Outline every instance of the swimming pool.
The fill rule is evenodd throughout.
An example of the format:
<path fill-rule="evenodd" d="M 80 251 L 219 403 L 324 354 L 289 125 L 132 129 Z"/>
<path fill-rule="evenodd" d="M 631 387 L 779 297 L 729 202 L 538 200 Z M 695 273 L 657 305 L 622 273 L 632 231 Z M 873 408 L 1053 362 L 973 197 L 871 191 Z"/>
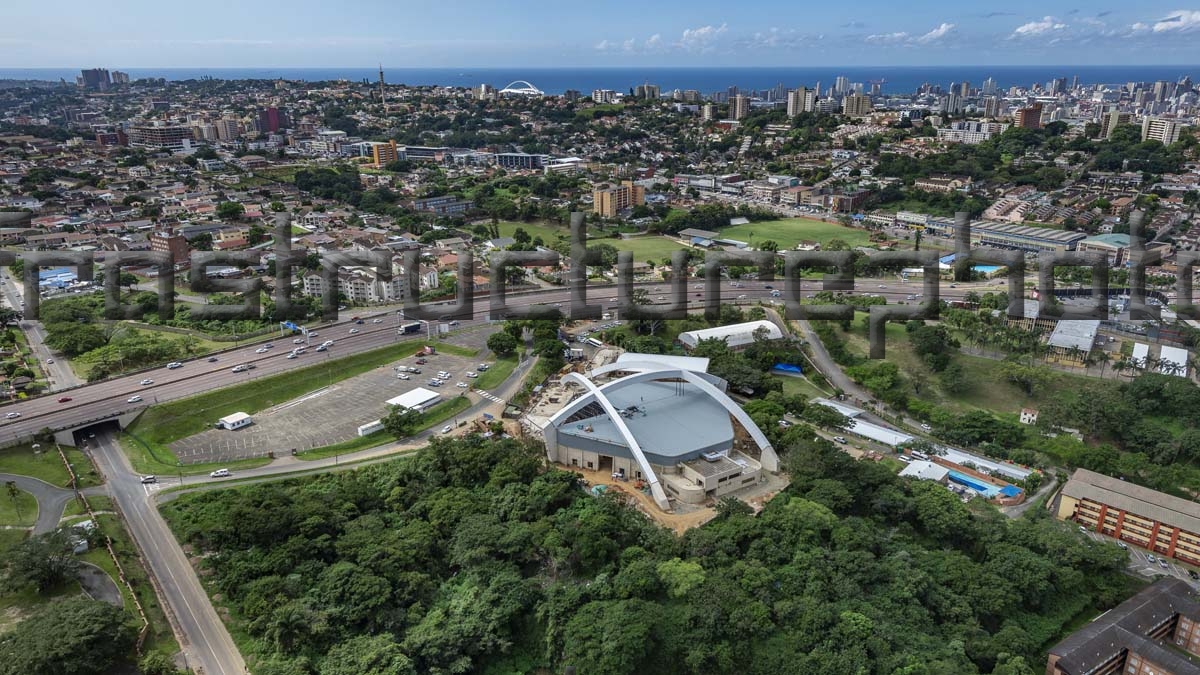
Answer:
<path fill-rule="evenodd" d="M 1000 488 L 989 483 L 986 483 L 975 478 L 953 470 L 949 470 L 948 475 L 949 479 L 954 482 L 965 486 L 983 495 L 988 498 L 992 498 L 999 494 Z"/>

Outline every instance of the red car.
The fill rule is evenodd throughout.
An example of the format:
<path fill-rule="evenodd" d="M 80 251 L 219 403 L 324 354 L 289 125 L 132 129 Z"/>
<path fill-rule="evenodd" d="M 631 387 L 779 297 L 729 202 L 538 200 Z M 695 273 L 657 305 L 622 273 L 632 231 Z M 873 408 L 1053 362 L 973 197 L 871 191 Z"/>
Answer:
<path fill-rule="evenodd" d="M 64 396 L 57 399 L 58 403 L 64 403 L 68 402 L 72 400 L 72 398 L 68 396 Z"/>
<path fill-rule="evenodd" d="M 418 359 L 414 362 L 420 365 L 425 365 L 427 364 L 427 360 L 425 359 Z"/>

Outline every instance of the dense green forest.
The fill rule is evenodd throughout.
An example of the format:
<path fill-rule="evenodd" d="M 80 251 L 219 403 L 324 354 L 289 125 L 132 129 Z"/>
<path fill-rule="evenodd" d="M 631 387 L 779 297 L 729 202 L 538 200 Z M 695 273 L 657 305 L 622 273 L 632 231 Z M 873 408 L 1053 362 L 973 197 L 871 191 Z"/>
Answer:
<path fill-rule="evenodd" d="M 545 466 L 540 450 L 516 442 L 471 437 L 436 441 L 411 458 L 347 472 L 181 497 L 163 508 L 179 537 L 205 555 L 206 581 L 229 609 L 257 675 L 380 673 L 557 673 L 574 664 L 582 675 L 642 673 L 781 674 L 877 673 L 895 675 L 1040 672 L 1042 655 L 1074 617 L 1114 605 L 1131 592 L 1118 548 L 1090 541 L 1038 510 L 1012 521 L 985 505 L 972 510 L 939 484 L 902 480 L 883 465 L 854 461 L 824 441 L 792 442 L 786 459 L 794 483 L 756 516 L 741 502 L 723 501 L 717 519 L 678 538 L 612 497 L 594 498 L 579 488 L 572 474 Z"/>

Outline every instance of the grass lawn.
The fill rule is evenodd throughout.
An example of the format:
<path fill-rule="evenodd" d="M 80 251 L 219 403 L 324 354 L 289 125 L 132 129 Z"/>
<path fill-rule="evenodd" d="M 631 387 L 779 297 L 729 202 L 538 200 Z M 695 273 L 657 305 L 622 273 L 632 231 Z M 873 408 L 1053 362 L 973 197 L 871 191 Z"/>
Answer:
<path fill-rule="evenodd" d="M 0 493 L 0 525 L 23 527 L 31 527 L 36 521 L 38 514 L 38 504 L 33 495 L 18 488 L 15 497 L 9 493 L 7 486 Z"/>
<path fill-rule="evenodd" d="M 428 344 L 436 349 L 438 353 L 442 353 L 464 357 L 474 357 L 478 355 L 478 350 L 464 347 L 444 342 L 433 342 Z M 408 355 L 410 355 L 420 348 L 419 346 L 411 349 Z"/>
<path fill-rule="evenodd" d="M 486 390 L 491 389 L 499 385 L 510 376 L 518 363 L 518 357 L 514 355 L 500 358 L 489 364 L 489 370 L 478 373 L 479 377 L 474 382 L 475 388 Z"/>
<path fill-rule="evenodd" d="M 379 431 L 365 436 L 357 437 L 341 443 L 322 447 L 299 453 L 297 457 L 304 460 L 314 460 L 354 452 L 387 444 L 396 440 L 386 431 Z M 460 413 L 470 407 L 470 400 L 463 395 L 435 405 L 426 412 L 418 431 L 429 429 Z"/>
<path fill-rule="evenodd" d="M 847 227 L 839 224 L 801 218 L 786 219 L 756 222 L 724 228 L 720 232 L 722 237 L 749 242 L 752 246 L 767 240 L 772 240 L 779 244 L 780 250 L 791 249 L 802 240 L 818 241 L 825 247 L 832 239 L 840 239 L 852 247 L 870 244 L 870 231 Z"/>
<path fill-rule="evenodd" d="M 1077 389 L 1084 384 L 1110 383 L 1116 387 L 1116 382 L 1084 377 L 1049 369 L 1050 381 L 1032 397 L 1027 397 L 1019 387 L 1006 381 L 999 374 L 1001 361 L 964 354 L 955 354 L 952 360 L 963 367 L 968 389 L 960 394 L 947 394 L 938 387 L 937 374 L 930 371 L 913 350 L 903 324 L 889 323 L 886 328 L 886 359 L 897 364 L 903 374 L 911 379 L 914 374 L 925 377 L 927 383 L 917 397 L 952 410 L 965 412 L 978 408 L 1002 414 L 1018 414 L 1023 407 L 1038 407 L 1041 403 L 1053 400 L 1062 392 Z M 863 313 L 857 313 L 851 332 L 847 334 L 835 329 L 847 342 L 851 352 L 865 356 L 868 352 L 867 330 L 862 323 Z"/>
<path fill-rule="evenodd" d="M 0 449 L 0 473 L 8 473 L 29 476 L 59 487 L 66 487 L 69 481 L 69 475 L 53 445 L 43 443 L 39 453 L 35 454 L 30 444 L 24 444 Z"/>
<path fill-rule="evenodd" d="M 27 531 L 18 529 L 0 529 L 0 555 L 9 549 L 23 541 L 27 534 Z M 0 609 L 4 608 L 4 595 L 0 595 Z"/>
<path fill-rule="evenodd" d="M 511 221 L 502 221 L 497 225 L 501 237 L 511 237 L 514 231 L 519 228 L 524 230 L 532 237 L 541 237 L 546 245 L 554 243 L 559 235 L 569 238 L 570 232 L 569 226 L 559 226 L 552 223 L 537 221 L 527 223 Z"/>
<path fill-rule="evenodd" d="M 823 391 L 807 379 L 803 377 L 783 376 L 775 376 L 783 384 L 783 392 L 788 395 L 798 395 L 802 396 L 807 400 L 814 398 L 821 398 L 830 396 L 830 392 Z"/>
<path fill-rule="evenodd" d="M 179 648 L 134 546 L 116 515 L 98 515 L 100 531 L 112 539 L 113 548 L 150 622 L 150 631 L 144 649 L 160 651 L 166 654 L 174 654 Z M 133 602 L 127 587 L 121 583 L 114 563 L 106 548 L 100 546 L 79 557 L 85 561 L 94 564 L 108 573 L 121 591 L 127 611 L 136 616 Z"/>

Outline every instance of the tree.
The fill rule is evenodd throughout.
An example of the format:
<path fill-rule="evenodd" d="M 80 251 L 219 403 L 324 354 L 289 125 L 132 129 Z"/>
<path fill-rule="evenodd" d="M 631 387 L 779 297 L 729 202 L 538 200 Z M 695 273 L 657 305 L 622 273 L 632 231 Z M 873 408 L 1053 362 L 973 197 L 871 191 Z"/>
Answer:
<path fill-rule="evenodd" d="M 46 326 L 47 334 L 45 342 L 52 348 L 70 356 L 74 356 L 88 352 L 103 346 L 109 342 L 101 325 L 74 323 L 54 323 Z"/>
<path fill-rule="evenodd" d="M 1035 392 L 1047 384 L 1050 378 L 1049 374 L 1042 369 L 1030 365 L 1026 365 L 1013 361 L 1004 361 L 1000 368 L 1000 373 L 1005 379 L 1021 388 L 1027 396 L 1033 396 Z"/>
<path fill-rule="evenodd" d="M 387 415 L 381 421 L 385 430 L 398 439 L 405 438 L 416 432 L 423 420 L 423 414 L 414 408 L 408 408 L 396 405 L 392 406 Z"/>
<path fill-rule="evenodd" d="M 142 675 L 188 675 L 183 671 L 175 667 L 174 661 L 168 656 L 160 652 L 153 651 L 146 654 L 138 663 L 138 669 Z"/>
<path fill-rule="evenodd" d="M 225 201 L 220 203 L 217 207 L 216 214 L 221 220 L 240 220 L 243 216 L 245 212 L 245 208 L 241 203 Z"/>
<path fill-rule="evenodd" d="M 13 504 L 19 521 L 22 517 L 19 500 L 21 492 L 17 486 L 15 481 L 10 480 L 5 482 L 5 490 Z"/>
<path fill-rule="evenodd" d="M 4 585 L 11 589 L 18 589 L 32 585 L 39 593 L 44 593 L 75 577 L 79 564 L 72 551 L 73 546 L 70 533 L 64 529 L 31 537 L 10 549 L 1 560 Z"/>
<path fill-rule="evenodd" d="M 486 343 L 489 350 L 490 350 L 498 356 L 507 356 L 513 354 L 516 350 L 518 346 L 517 340 L 510 334 L 502 331 L 489 336 Z"/>
<path fill-rule="evenodd" d="M 359 636 L 332 647 L 322 661 L 319 670 L 320 675 L 416 675 L 416 671 L 411 661 L 403 652 L 402 648 L 388 635 L 377 635 L 373 636 Z"/>
<path fill-rule="evenodd" d="M 679 557 L 659 563 L 656 568 L 657 573 L 667 590 L 668 595 L 673 598 L 685 598 L 696 588 L 703 584 L 705 580 L 705 574 L 702 566 L 692 561 L 683 561 Z"/>
<path fill-rule="evenodd" d="M 81 597 L 75 597 L 47 604 L 0 637 L 0 675 L 59 674 L 88 675 L 107 672 L 131 650 L 135 637 L 123 609 L 106 603 Z"/>

